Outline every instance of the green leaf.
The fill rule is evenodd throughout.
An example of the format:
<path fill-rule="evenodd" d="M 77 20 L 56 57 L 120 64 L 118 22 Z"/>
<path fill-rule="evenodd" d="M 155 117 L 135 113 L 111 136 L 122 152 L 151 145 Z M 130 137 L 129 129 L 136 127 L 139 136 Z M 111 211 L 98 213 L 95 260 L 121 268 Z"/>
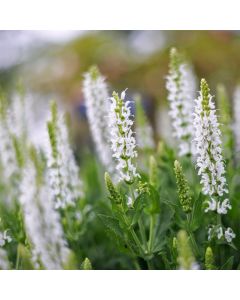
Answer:
<path fill-rule="evenodd" d="M 232 256 L 222 265 L 221 270 L 231 270 L 233 266 L 234 258 L 234 256 Z"/>
<path fill-rule="evenodd" d="M 106 227 L 106 231 L 109 236 L 114 242 L 120 250 L 122 250 L 126 251 L 126 242 L 124 236 L 124 232 L 120 226 L 119 227 L 119 222 L 116 218 L 102 214 L 98 214 L 99 217 Z"/>
<path fill-rule="evenodd" d="M 193 206 L 193 210 L 191 215 L 191 219 L 190 226 L 191 230 L 194 231 L 198 229 L 202 223 L 202 220 L 204 213 L 202 206 L 203 206 L 203 196 L 201 192 L 197 198 L 196 196 Z"/>

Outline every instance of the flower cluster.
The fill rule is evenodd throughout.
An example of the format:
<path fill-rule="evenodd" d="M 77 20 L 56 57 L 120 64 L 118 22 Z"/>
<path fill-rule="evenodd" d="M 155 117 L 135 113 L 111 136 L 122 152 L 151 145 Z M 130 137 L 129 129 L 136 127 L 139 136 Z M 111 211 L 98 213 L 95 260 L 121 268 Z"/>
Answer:
<path fill-rule="evenodd" d="M 108 172 L 112 175 L 115 169 L 115 163 L 112 157 L 109 143 L 109 139 L 110 135 L 107 116 L 109 111 L 109 105 L 110 105 L 108 92 L 107 85 L 104 77 L 100 73 L 97 67 L 92 67 L 89 72 L 85 74 L 84 78 L 83 89 L 87 111 L 87 115 L 91 131 L 92 137 L 94 141 L 96 147 L 97 153 L 101 162 Z"/>
<path fill-rule="evenodd" d="M 21 185 L 20 202 L 23 208 L 24 220 L 27 235 L 31 245 L 32 259 L 36 268 L 43 267 L 47 269 L 62 269 L 68 258 L 69 250 L 63 235 L 63 231 L 61 225 L 59 213 L 54 208 L 54 204 L 51 199 L 47 184 L 45 181 L 40 185 L 37 179 L 37 173 L 33 163 L 29 160 L 24 171 Z"/>
<path fill-rule="evenodd" d="M 208 240 L 215 238 L 220 239 L 218 240 L 224 239 L 229 243 L 233 242 L 232 241 L 236 236 L 236 235 L 230 227 L 229 227 L 226 229 L 219 225 L 214 225 L 216 226 L 210 226 L 208 230 Z"/>
<path fill-rule="evenodd" d="M 213 101 L 213 97 L 210 95 L 210 91 L 207 83 L 205 79 L 201 79 L 201 88 L 199 96 L 195 101 L 196 103 L 194 115 L 195 139 L 196 144 L 197 162 L 198 173 L 201 177 L 201 183 L 203 187 L 202 189 L 204 194 L 209 196 L 211 198 L 207 203 L 208 206 L 205 210 L 205 212 L 211 211 L 215 211 L 219 214 L 226 214 L 231 207 L 229 200 L 225 195 L 228 193 L 228 189 L 225 174 L 225 168 L 222 153 L 221 142 L 219 124 L 217 119 L 215 105 Z M 218 231 L 216 235 L 219 240 L 224 234 Z M 210 229 L 209 237 L 211 232 L 217 232 L 214 230 Z M 223 230 L 221 226 L 217 230 Z M 220 200 L 223 198 L 224 196 L 224 200 Z"/>
<path fill-rule="evenodd" d="M 128 183 L 133 183 L 136 177 L 140 176 L 137 172 L 133 160 L 137 156 L 137 152 L 135 149 L 136 145 L 136 141 L 132 129 L 133 122 L 131 119 L 130 101 L 124 102 L 125 98 L 125 91 L 123 91 L 120 96 L 115 92 L 113 92 L 113 96 L 110 98 L 111 102 L 109 118 L 109 124 L 111 135 L 111 148 L 113 152 L 113 156 L 116 160 L 117 164 L 116 168 L 119 173 L 120 181 L 123 180 Z"/>
<path fill-rule="evenodd" d="M 170 106 L 170 111 L 169 113 L 172 119 L 172 125 L 174 130 L 174 134 L 179 144 L 179 156 L 190 154 L 195 154 L 194 147 L 192 143 L 192 136 L 193 130 L 192 121 L 193 123 L 192 115 L 194 108 L 194 101 L 196 86 L 195 82 L 195 78 L 192 71 L 190 66 L 186 63 L 182 62 L 176 49 L 172 48 L 170 54 L 170 67 L 169 74 L 167 77 L 166 87 L 168 91 L 168 98 Z"/>
<path fill-rule="evenodd" d="M 79 177 L 79 169 L 77 165 L 71 148 L 69 144 L 69 140 L 67 126 L 63 115 L 58 113 L 56 103 L 52 102 L 51 111 L 52 114 L 51 119 L 48 123 L 48 135 L 46 147 L 47 163 L 47 168 L 50 186 L 51 195 L 55 202 L 55 208 L 64 208 L 68 205 L 74 205 L 77 199 L 83 197 L 83 192 L 82 183 Z"/>

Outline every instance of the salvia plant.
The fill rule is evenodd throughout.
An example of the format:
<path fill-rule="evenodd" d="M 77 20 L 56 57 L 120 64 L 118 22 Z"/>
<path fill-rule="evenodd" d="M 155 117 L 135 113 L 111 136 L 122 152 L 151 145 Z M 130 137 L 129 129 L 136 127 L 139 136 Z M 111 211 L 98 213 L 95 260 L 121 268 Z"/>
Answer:
<path fill-rule="evenodd" d="M 0 269 L 78 269 L 82 270 L 103 269 L 126 269 L 215 270 L 240 268 L 239 196 L 240 185 L 239 162 L 239 87 L 235 92 L 232 102 L 227 96 L 226 89 L 222 84 L 217 87 L 216 104 L 206 80 L 202 78 L 199 89 L 191 66 L 175 48 L 170 53 L 170 68 L 167 77 L 167 90 L 170 115 L 176 146 L 172 147 L 163 140 L 159 140 L 149 121 L 140 95 L 134 96 L 126 89 L 121 92 L 112 91 L 97 67 L 92 67 L 83 76 L 83 94 L 86 107 L 86 113 L 96 157 L 89 151 L 76 151 L 70 136 L 71 125 L 68 121 L 65 109 L 55 101 L 51 101 L 42 139 L 35 143 L 29 130 L 34 122 L 28 95 L 19 84 L 12 94 L 0 93 L 0 198 Z"/>
<path fill-rule="evenodd" d="M 191 66 L 183 60 L 181 56 L 175 48 L 171 48 L 170 57 L 169 73 L 167 77 L 166 87 L 168 91 L 168 99 L 170 107 L 169 113 L 171 117 L 174 134 L 178 142 L 179 156 L 188 155 L 194 154 L 194 146 L 192 143 L 193 126 L 192 125 L 193 121 L 192 112 L 193 114 L 194 105 L 192 100 L 195 96 L 196 90 L 195 77 L 192 70 Z"/>

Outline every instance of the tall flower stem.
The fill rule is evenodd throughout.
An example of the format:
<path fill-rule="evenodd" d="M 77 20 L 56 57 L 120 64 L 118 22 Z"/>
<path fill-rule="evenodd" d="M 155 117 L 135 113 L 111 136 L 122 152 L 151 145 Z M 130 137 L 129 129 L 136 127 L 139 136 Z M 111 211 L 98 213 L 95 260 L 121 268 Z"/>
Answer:
<path fill-rule="evenodd" d="M 200 254 L 195 238 L 193 233 L 191 229 L 191 221 L 190 214 L 187 214 L 187 231 L 190 238 L 191 243 L 194 250 L 194 254 L 197 256 L 200 256 Z"/>

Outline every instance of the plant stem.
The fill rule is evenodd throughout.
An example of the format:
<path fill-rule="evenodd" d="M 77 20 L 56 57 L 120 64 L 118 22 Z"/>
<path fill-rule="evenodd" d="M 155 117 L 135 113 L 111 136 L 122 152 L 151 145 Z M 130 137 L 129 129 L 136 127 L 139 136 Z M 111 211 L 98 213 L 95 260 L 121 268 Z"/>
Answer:
<path fill-rule="evenodd" d="M 154 236 L 154 230 L 155 220 L 155 216 L 153 215 L 151 215 L 150 220 L 150 228 L 149 233 L 148 248 L 150 254 L 152 251 Z"/>
<path fill-rule="evenodd" d="M 19 268 L 20 257 L 19 252 L 19 248 L 17 251 L 16 267 L 16 270 L 20 269 Z"/>
<path fill-rule="evenodd" d="M 144 244 L 145 252 L 148 252 L 148 248 L 146 236 L 144 225 L 141 218 L 140 218 L 138 222 L 139 227 L 142 240 L 143 244 Z"/>
<path fill-rule="evenodd" d="M 149 260 L 147 260 L 148 269 L 150 270 L 154 270 L 154 267 L 151 261 Z"/>
<path fill-rule="evenodd" d="M 187 231 L 189 235 L 191 243 L 194 249 L 194 251 L 196 256 L 200 256 L 200 253 L 196 242 L 192 231 L 190 228 L 191 220 L 190 221 L 190 216 L 191 215 L 187 214 Z"/>

